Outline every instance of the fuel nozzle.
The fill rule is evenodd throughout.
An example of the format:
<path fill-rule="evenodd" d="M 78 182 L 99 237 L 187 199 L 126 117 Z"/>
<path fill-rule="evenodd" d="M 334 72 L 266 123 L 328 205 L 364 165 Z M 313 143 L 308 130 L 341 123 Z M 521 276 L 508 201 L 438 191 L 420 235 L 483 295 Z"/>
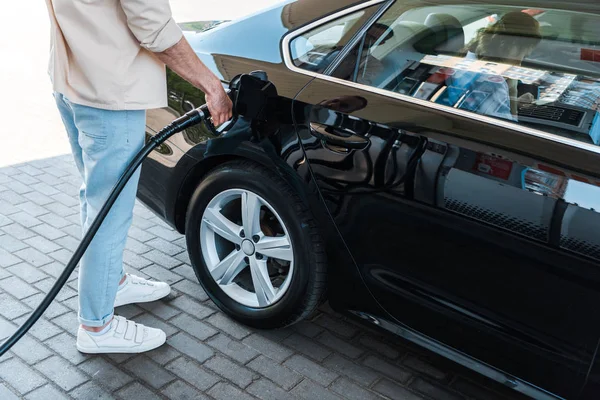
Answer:
<path fill-rule="evenodd" d="M 275 86 L 268 79 L 266 72 L 262 71 L 254 71 L 248 74 L 242 74 L 233 78 L 230 84 L 230 94 L 233 104 L 233 109 L 234 115 L 243 116 L 247 118 L 264 121 L 268 118 L 269 111 L 273 104 L 272 100 L 276 98 L 278 94 Z"/>

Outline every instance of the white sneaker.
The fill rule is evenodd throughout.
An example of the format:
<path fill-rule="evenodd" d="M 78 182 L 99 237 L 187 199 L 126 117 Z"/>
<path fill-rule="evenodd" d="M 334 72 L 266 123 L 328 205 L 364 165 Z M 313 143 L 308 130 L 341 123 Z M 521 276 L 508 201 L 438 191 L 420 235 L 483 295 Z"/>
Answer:
<path fill-rule="evenodd" d="M 115 299 L 115 307 L 124 306 L 122 305 L 137 303 L 150 302 L 158 300 L 170 294 L 171 288 L 167 283 L 162 282 L 150 281 L 134 275 L 127 274 L 124 283 L 120 286 Z"/>
<path fill-rule="evenodd" d="M 150 328 L 118 316 L 114 316 L 109 330 L 101 335 L 94 335 L 83 329 L 80 325 L 77 336 L 77 348 L 80 352 L 92 354 L 109 353 L 139 353 L 149 351 L 161 346 L 166 340 L 166 333 L 159 329 Z"/>

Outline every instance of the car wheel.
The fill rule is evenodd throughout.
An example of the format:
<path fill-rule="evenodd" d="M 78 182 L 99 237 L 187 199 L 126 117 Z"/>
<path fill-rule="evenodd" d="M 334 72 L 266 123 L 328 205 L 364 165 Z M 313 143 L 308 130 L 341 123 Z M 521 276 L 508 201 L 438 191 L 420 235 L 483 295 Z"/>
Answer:
<path fill-rule="evenodd" d="M 193 194 L 186 218 L 186 239 L 192 265 L 199 281 L 207 293 L 220 309 L 238 321 L 257 328 L 275 328 L 290 325 L 310 315 L 323 300 L 326 287 L 326 263 L 324 246 L 316 225 L 308 207 L 285 181 L 264 167 L 244 160 L 225 164 L 210 172 L 201 182 Z"/>

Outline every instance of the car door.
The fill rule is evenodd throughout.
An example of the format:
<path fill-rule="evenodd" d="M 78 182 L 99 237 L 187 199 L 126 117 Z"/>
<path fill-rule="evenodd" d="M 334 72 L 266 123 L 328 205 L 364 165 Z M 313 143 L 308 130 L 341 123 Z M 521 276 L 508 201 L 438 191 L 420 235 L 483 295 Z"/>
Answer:
<path fill-rule="evenodd" d="M 593 98 L 598 81 L 587 75 L 568 73 L 569 64 L 552 70 L 538 65 L 532 57 L 517 63 L 469 60 L 462 54 L 470 33 L 462 27 L 490 16 L 502 16 L 515 11 L 533 18 L 530 9 L 543 10 L 541 4 L 529 4 L 525 7 L 466 5 L 411 6 L 409 2 L 391 2 L 346 48 L 325 74 L 315 74 L 315 79 L 294 99 L 297 128 L 314 178 L 365 282 L 374 296 L 400 326 L 419 332 L 422 337 L 452 348 L 455 360 L 483 370 L 490 365 L 499 373 L 494 378 L 538 398 L 545 390 L 570 399 L 580 392 L 588 374 L 600 332 L 600 316 L 589 309 L 600 300 L 600 218 L 597 203 L 600 183 L 599 115 L 595 109 L 556 100 L 548 88 L 560 87 L 571 101 L 582 88 Z M 515 94 L 535 93 L 535 103 L 513 103 Z M 288 67 L 304 74 L 303 65 L 288 53 Z M 310 43 L 311 26 L 295 35 Z M 295 40 L 293 35 L 284 41 L 284 53 Z"/>

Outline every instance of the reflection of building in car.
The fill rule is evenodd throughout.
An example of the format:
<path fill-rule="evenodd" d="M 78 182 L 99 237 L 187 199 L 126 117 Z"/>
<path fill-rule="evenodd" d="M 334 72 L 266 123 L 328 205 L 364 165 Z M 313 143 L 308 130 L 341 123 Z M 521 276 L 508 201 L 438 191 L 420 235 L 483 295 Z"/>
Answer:
<path fill-rule="evenodd" d="M 368 85 L 375 85 L 380 77 L 384 70 L 384 64 L 371 54 L 371 50 L 378 46 L 382 46 L 394 36 L 393 30 L 390 30 L 388 26 L 380 23 L 376 23 L 368 30 L 362 39 L 359 46 L 356 46 L 351 53 L 342 60 L 336 70 L 336 76 L 345 79 Z"/>

